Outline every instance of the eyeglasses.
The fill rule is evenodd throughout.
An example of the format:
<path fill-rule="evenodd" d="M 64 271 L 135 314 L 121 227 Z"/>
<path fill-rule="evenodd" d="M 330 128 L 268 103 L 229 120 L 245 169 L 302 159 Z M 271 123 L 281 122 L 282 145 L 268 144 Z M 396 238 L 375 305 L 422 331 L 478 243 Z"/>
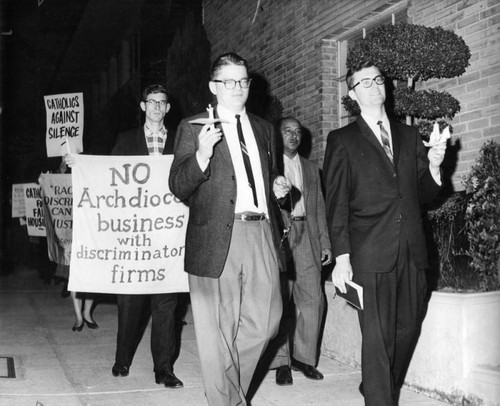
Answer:
<path fill-rule="evenodd" d="M 168 103 L 167 100 L 159 100 L 159 101 L 152 99 L 147 99 L 145 102 L 150 105 L 156 107 L 166 107 L 167 103 Z"/>
<path fill-rule="evenodd" d="M 232 79 L 226 80 L 217 80 L 213 79 L 212 82 L 223 83 L 225 88 L 228 90 L 231 90 L 235 88 L 237 83 L 241 86 L 239 87 L 243 89 L 249 88 L 252 79 L 242 79 L 237 81 Z"/>
<path fill-rule="evenodd" d="M 377 85 L 381 85 L 385 83 L 385 79 L 383 76 L 379 75 L 373 78 L 366 78 L 362 79 L 349 89 L 352 90 L 357 86 L 358 86 L 360 83 L 362 87 L 366 88 L 370 88 L 374 81 Z"/>

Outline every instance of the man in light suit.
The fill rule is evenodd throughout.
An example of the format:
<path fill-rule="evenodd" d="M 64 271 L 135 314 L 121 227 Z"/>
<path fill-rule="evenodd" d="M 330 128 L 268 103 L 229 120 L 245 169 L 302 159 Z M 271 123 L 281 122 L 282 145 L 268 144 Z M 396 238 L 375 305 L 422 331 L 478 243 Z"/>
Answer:
<path fill-rule="evenodd" d="M 209 88 L 216 98 L 215 120 L 210 120 L 210 114 L 204 113 L 182 121 L 177 132 L 174 157 L 169 183 L 174 194 L 189 205 L 190 211 L 187 229 L 185 255 L 185 269 L 189 274 L 190 295 L 206 397 L 210 406 L 234 406 L 247 404 L 246 395 L 257 364 L 269 341 L 277 333 L 282 311 L 279 278 L 278 248 L 280 236 L 276 221 L 279 212 L 276 199 L 284 197 L 291 187 L 285 178 L 277 175 L 273 128 L 269 123 L 245 111 L 250 83 L 246 61 L 237 54 L 229 53 L 219 56 L 213 63 Z M 206 124 L 189 123 L 193 120 Z"/>
<path fill-rule="evenodd" d="M 292 296 L 294 305 L 293 314 L 295 320 L 293 332 L 289 330 L 286 316 L 282 321 L 283 337 L 276 340 L 284 342 L 278 350 L 270 368 L 276 368 L 276 384 L 281 385 L 293 385 L 291 369 L 301 371 L 308 379 L 321 380 L 324 376 L 316 368 L 319 336 L 324 309 L 324 299 L 321 284 L 321 273 L 322 265 L 329 265 L 333 259 L 326 221 L 325 207 L 318 165 L 298 155 L 298 151 L 302 138 L 302 126 L 296 118 L 286 117 L 279 121 L 277 127 L 282 137 L 284 166 L 284 175 L 294 185 L 287 197 L 288 207 L 283 204 L 284 221 L 289 228 L 288 240 L 293 260 L 288 262 L 287 272 L 282 272 L 285 309 Z M 290 350 L 289 337 L 293 343 L 293 351 Z"/>
<path fill-rule="evenodd" d="M 151 309 L 152 318 L 151 341 L 151 351 L 154 364 L 155 382 L 169 388 L 181 388 L 184 384 L 174 375 L 173 366 L 177 343 L 175 331 L 176 326 L 175 313 L 178 297 L 178 293 L 137 295 L 121 294 L 117 295 L 118 313 L 118 321 L 117 344 L 115 362 L 112 368 L 112 374 L 117 377 L 127 376 L 136 350 L 144 332 L 144 328 L 149 316 L 148 309 Z M 140 107 L 145 114 L 145 122 L 143 126 L 119 134 L 111 155 L 160 155 L 173 153 L 174 135 L 164 127 L 164 118 L 170 108 L 166 91 L 162 85 L 155 84 L 145 88 L 143 92 Z"/>
<path fill-rule="evenodd" d="M 420 205 L 431 200 L 440 189 L 440 166 L 444 158 L 446 143 L 436 145 L 427 152 L 416 129 L 388 118 L 384 106 L 386 96 L 383 76 L 378 68 L 367 62 L 349 71 L 346 78 L 350 97 L 358 102 L 362 115 L 354 122 L 329 134 L 324 163 L 324 179 L 326 191 L 327 220 L 336 263 L 332 275 L 333 284 L 345 293 L 345 281 L 353 280 L 364 288 L 364 310 L 358 312 L 362 336 L 362 383 L 359 387 L 367 406 L 394 406 L 398 404 L 400 391 L 419 334 L 425 306 L 427 254 Z"/>

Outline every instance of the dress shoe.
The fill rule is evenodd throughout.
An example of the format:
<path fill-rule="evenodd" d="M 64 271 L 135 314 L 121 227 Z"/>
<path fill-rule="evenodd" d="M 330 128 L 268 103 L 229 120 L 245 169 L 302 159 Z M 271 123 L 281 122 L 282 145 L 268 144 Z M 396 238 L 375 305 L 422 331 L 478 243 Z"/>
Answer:
<path fill-rule="evenodd" d="M 84 322 L 83 322 L 79 325 L 78 325 L 75 323 L 72 328 L 72 330 L 73 332 L 78 331 L 76 332 L 81 332 L 84 326 Z"/>
<path fill-rule="evenodd" d="M 117 363 L 116 362 L 112 368 L 112 375 L 116 377 L 120 376 L 125 377 L 129 375 L 129 367 L 121 365 Z"/>
<path fill-rule="evenodd" d="M 278 367 L 276 370 L 276 384 L 280 386 L 286 386 L 291 385 L 293 384 L 293 380 L 290 367 L 286 365 L 285 365 Z"/>
<path fill-rule="evenodd" d="M 182 388 L 183 386 L 183 382 L 178 379 L 173 372 L 169 370 L 168 370 L 163 371 L 158 373 L 155 373 L 155 380 L 157 384 L 164 384 L 165 387 L 170 388 Z"/>
<path fill-rule="evenodd" d="M 83 321 L 85 325 L 86 324 L 89 329 L 98 329 L 99 327 L 95 321 L 92 321 L 90 322 L 83 317 Z"/>
<path fill-rule="evenodd" d="M 314 367 L 311 365 L 306 364 L 301 362 L 294 359 L 293 358 L 291 362 L 292 368 L 292 370 L 299 371 L 303 373 L 307 378 L 315 380 L 321 380 L 324 378 L 323 374 Z"/>

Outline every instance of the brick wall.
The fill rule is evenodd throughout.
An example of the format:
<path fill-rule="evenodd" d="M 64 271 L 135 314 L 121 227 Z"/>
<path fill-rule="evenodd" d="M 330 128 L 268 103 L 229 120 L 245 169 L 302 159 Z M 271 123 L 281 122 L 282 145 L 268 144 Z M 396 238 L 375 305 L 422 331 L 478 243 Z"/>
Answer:
<path fill-rule="evenodd" d="M 464 39 L 471 49 L 471 65 L 461 78 L 428 81 L 419 87 L 445 89 L 460 101 L 462 109 L 452 122 L 455 130 L 454 142 L 459 139 L 458 161 L 454 175 L 454 185 L 460 189 L 460 177 L 466 173 L 475 160 L 480 147 L 487 139 L 495 139 L 500 142 L 500 46 L 500 5 L 498 0 L 469 1 L 457 0 L 421 0 L 417 1 L 343 0 L 339 1 L 325 0 L 205 0 L 203 4 L 205 28 L 212 46 L 212 56 L 232 50 L 249 60 L 250 68 L 266 78 L 271 94 L 278 97 L 284 107 L 284 114 L 296 116 L 313 136 L 311 157 L 321 165 L 328 131 L 340 126 L 338 107 L 338 90 L 337 43 L 350 33 L 361 30 L 382 16 L 407 9 L 410 22 L 430 26 L 441 26 L 454 31 Z"/>

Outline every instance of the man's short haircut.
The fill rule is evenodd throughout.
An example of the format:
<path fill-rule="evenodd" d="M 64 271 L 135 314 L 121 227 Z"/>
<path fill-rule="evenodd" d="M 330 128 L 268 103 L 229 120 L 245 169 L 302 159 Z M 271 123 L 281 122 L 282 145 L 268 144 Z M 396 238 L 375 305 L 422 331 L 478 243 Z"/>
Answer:
<path fill-rule="evenodd" d="M 292 120 L 298 123 L 299 126 L 302 127 L 302 125 L 300 121 L 296 118 L 291 116 L 285 116 L 287 117 L 283 117 L 277 120 L 275 128 L 278 134 L 281 134 L 281 128 L 284 122 L 288 120 Z"/>
<path fill-rule="evenodd" d="M 164 86 L 160 84 L 154 84 L 147 86 L 144 90 L 142 94 L 142 100 L 146 102 L 148 95 L 153 94 L 162 93 L 166 95 L 166 99 L 168 102 L 168 95 Z"/>
<path fill-rule="evenodd" d="M 354 85 L 353 81 L 353 77 L 355 73 L 365 68 L 374 67 L 375 67 L 379 68 L 371 62 L 369 61 L 363 61 L 357 65 L 350 67 L 346 75 L 346 83 L 349 90 L 351 90 L 352 86 Z"/>
<path fill-rule="evenodd" d="M 246 60 L 237 54 L 232 52 L 230 52 L 221 55 L 213 62 L 211 72 L 211 80 L 215 79 L 218 73 L 224 66 L 231 65 L 235 65 L 244 66 L 248 70 L 248 65 Z"/>

